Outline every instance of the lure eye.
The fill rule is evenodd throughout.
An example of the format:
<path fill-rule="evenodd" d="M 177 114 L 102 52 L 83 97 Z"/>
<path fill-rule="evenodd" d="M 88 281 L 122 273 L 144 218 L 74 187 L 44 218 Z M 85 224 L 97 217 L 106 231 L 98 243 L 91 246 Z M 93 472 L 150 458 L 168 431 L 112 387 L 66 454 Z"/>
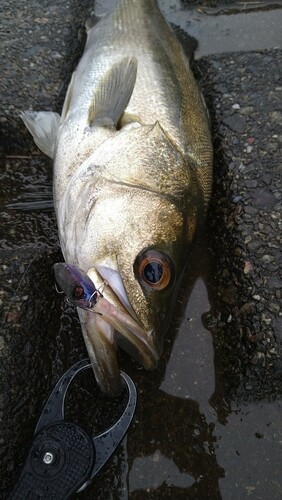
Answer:
<path fill-rule="evenodd" d="M 168 286 L 171 280 L 172 274 L 172 265 L 168 257 L 164 254 L 156 251 L 150 250 L 143 254 L 137 258 L 136 266 L 136 270 L 140 281 L 152 289 L 157 290 L 162 290 Z"/>
<path fill-rule="evenodd" d="M 73 299 L 75 300 L 79 300 L 83 298 L 84 296 L 84 290 L 82 286 L 80 285 L 76 285 L 75 289 L 74 287 L 73 295 Z"/>

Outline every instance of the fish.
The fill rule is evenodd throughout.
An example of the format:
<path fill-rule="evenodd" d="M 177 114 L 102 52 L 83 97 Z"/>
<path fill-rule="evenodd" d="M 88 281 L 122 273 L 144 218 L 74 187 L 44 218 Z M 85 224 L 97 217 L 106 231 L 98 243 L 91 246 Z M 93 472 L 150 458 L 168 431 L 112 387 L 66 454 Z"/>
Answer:
<path fill-rule="evenodd" d="M 53 187 L 55 208 L 61 247 L 66 264 L 76 268 L 82 270 L 74 278 L 84 286 L 86 274 L 96 290 L 102 290 L 104 301 L 99 300 L 90 307 L 77 307 L 85 342 L 97 382 L 103 393 L 114 396 L 122 390 L 118 356 L 119 347 L 124 350 L 147 370 L 155 369 L 162 354 L 164 337 L 168 329 L 191 246 L 206 217 L 212 186 L 213 152 L 208 112 L 203 96 L 193 74 L 186 52 L 164 17 L 156 0 L 119 0 L 115 8 L 97 21 L 90 20 L 87 25 L 87 39 L 84 52 L 72 76 L 66 95 L 61 114 L 49 111 L 26 111 L 21 113 L 21 117 L 38 147 L 54 161 Z M 69 267 L 62 273 L 67 281 L 74 271 L 73 267 Z"/>

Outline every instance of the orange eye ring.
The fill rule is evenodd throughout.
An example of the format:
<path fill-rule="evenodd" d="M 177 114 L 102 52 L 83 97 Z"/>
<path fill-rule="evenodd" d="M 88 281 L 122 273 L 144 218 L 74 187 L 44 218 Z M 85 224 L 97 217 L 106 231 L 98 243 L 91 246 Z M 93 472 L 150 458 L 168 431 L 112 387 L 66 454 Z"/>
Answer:
<path fill-rule="evenodd" d="M 172 268 L 171 263 L 168 257 L 164 254 L 153 250 L 149 250 L 139 257 L 137 263 L 137 272 L 141 282 L 153 290 L 162 290 L 168 286 L 171 281 L 172 273 Z"/>

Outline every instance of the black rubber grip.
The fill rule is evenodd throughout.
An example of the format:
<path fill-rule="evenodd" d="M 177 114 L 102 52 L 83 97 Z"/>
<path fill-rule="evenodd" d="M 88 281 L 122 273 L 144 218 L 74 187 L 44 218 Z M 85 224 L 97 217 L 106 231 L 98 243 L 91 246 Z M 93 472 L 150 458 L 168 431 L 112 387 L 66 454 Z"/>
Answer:
<path fill-rule="evenodd" d="M 83 429 L 74 424 L 65 422 L 58 422 L 45 428 L 36 435 L 30 449 L 26 463 L 19 479 L 18 483 L 9 497 L 9 500 L 65 500 L 71 497 L 88 480 L 94 465 L 95 455 L 95 451 L 93 442 Z"/>

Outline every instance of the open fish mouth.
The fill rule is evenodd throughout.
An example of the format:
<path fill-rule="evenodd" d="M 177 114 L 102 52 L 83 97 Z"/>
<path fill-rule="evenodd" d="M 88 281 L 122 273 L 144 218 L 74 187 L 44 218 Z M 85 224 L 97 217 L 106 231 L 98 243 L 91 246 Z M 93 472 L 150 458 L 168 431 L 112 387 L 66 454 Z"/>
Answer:
<path fill-rule="evenodd" d="M 158 356 L 154 348 L 150 343 L 148 333 L 127 313 L 119 309 L 103 297 L 99 297 L 94 308 L 87 311 L 81 309 L 78 311 L 86 344 L 96 378 L 100 387 L 103 392 L 114 395 L 119 393 L 121 389 L 121 382 L 119 369 L 117 359 L 117 343 L 129 354 L 136 359 L 141 362 L 145 369 L 153 369 L 158 359 Z"/>
<path fill-rule="evenodd" d="M 145 369 L 150 370 L 154 368 L 160 356 L 154 345 L 152 332 L 148 331 L 140 324 L 125 295 L 123 294 L 124 300 L 121 301 L 121 296 L 116 294 L 110 285 L 95 268 L 89 270 L 87 274 L 74 265 L 59 263 L 54 266 L 56 281 L 66 294 L 69 301 L 77 307 L 85 342 L 97 382 L 103 392 L 113 396 L 118 395 L 122 389 L 122 382 L 117 357 L 117 345 L 142 364 Z M 112 276 L 117 271 L 111 271 Z"/>

